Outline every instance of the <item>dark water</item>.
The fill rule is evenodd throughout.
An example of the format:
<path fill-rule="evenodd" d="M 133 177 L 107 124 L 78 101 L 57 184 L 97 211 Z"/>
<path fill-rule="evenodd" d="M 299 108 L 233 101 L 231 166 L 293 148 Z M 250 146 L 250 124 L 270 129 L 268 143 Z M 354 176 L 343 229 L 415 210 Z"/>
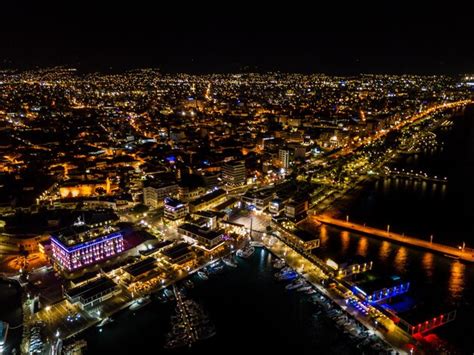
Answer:
<path fill-rule="evenodd" d="M 270 263 L 270 253 L 258 247 L 255 253 L 250 259 L 239 261 L 239 267 L 235 269 L 227 267 L 222 274 L 212 275 L 206 282 L 193 277 L 195 288 L 189 291 L 189 297 L 200 303 L 204 308 L 215 325 L 217 332 L 216 336 L 197 344 L 190 349 L 168 351 L 163 349 L 164 335 L 169 329 L 170 316 L 174 305 L 154 302 L 135 312 L 125 311 L 115 317 L 115 322 L 105 326 L 101 334 L 96 327 L 89 330 L 85 337 L 88 343 L 88 353 L 100 354 L 107 353 L 187 353 L 204 354 L 241 353 L 281 353 L 290 351 L 302 354 L 317 353 L 353 353 L 341 334 L 329 320 L 321 319 L 315 320 L 312 316 L 315 309 L 308 295 L 284 290 L 285 283 L 276 281 L 273 276 L 274 271 Z"/>
<path fill-rule="evenodd" d="M 19 285 L 0 281 L 0 320 L 8 322 L 11 327 L 15 327 L 22 323 L 21 300 L 21 289 Z M 5 353 L 9 353 L 14 348 L 19 348 L 22 332 L 22 327 L 10 330 L 9 329 Z"/>
<path fill-rule="evenodd" d="M 347 212 L 352 220 L 357 221 L 384 228 L 389 224 L 391 230 L 428 239 L 430 235 L 435 235 L 433 240 L 452 245 L 460 245 L 464 241 L 466 245 L 474 247 L 474 107 L 466 110 L 466 114 L 453 120 L 454 124 L 450 130 L 437 130 L 437 136 L 440 143 L 437 148 L 425 150 L 419 154 L 402 157 L 399 162 L 392 164 L 396 167 L 425 172 L 432 176 L 447 177 L 448 183 L 421 182 L 404 179 L 382 179 L 368 186 L 363 196 Z"/>
<path fill-rule="evenodd" d="M 463 117 L 455 117 L 452 129 L 437 132 L 438 140 L 445 143 L 434 149 L 424 151 L 414 156 L 406 156 L 393 164 L 399 168 L 421 170 L 429 174 L 448 177 L 448 183 L 417 182 L 401 179 L 382 179 L 370 184 L 345 214 L 349 214 L 351 220 L 382 228 L 389 224 L 391 231 L 408 234 L 429 240 L 429 236 L 433 233 L 435 241 L 458 246 L 465 242 L 467 247 L 474 247 L 474 111 L 471 107 Z M 355 254 L 363 255 L 374 261 L 375 269 L 387 273 L 396 273 L 412 281 L 412 295 L 421 303 L 425 303 L 432 312 L 431 316 L 437 316 L 437 311 L 445 309 L 458 309 L 457 320 L 435 332 L 440 336 L 454 344 L 464 353 L 472 353 L 474 349 L 474 330 L 471 325 L 471 321 L 474 317 L 474 265 L 466 264 L 434 254 L 362 236 L 358 236 L 328 227 L 321 230 L 322 247 L 316 253 L 344 259 Z"/>
<path fill-rule="evenodd" d="M 345 260 L 349 257 L 356 255 L 363 255 L 374 262 L 373 268 L 375 272 L 387 275 L 399 275 L 410 281 L 411 285 L 410 295 L 417 301 L 419 308 L 426 309 L 426 319 L 438 316 L 442 311 L 458 309 L 457 319 L 434 332 L 441 338 L 458 348 L 461 353 L 471 353 L 474 349 L 474 329 L 469 325 L 474 316 L 474 288 L 474 266 L 462 263 L 436 254 L 398 245 L 364 236 L 354 234 L 329 227 L 322 227 L 321 232 L 321 248 L 314 252 L 323 258 L 329 257 L 338 260 Z"/>

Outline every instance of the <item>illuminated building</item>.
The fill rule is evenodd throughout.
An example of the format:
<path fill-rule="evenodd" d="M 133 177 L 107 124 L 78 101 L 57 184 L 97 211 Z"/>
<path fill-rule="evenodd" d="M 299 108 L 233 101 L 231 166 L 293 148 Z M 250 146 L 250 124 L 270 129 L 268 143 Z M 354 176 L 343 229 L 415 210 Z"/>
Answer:
<path fill-rule="evenodd" d="M 222 178 L 225 184 L 229 186 L 237 186 L 244 185 L 246 180 L 246 170 L 244 161 L 233 161 L 225 164 L 222 168 Z"/>
<path fill-rule="evenodd" d="M 248 206 L 256 209 L 260 211 L 264 210 L 268 207 L 269 203 L 274 197 L 274 192 L 272 188 L 264 188 L 257 190 L 250 190 L 245 193 L 242 197 L 242 201 Z"/>
<path fill-rule="evenodd" d="M 167 196 L 164 200 L 164 218 L 165 218 L 172 221 L 176 221 L 182 219 L 188 214 L 189 210 L 188 206 L 187 204 L 175 199 L 168 197 Z"/>
<path fill-rule="evenodd" d="M 174 264 L 181 265 L 181 266 L 192 263 L 196 256 L 195 252 L 192 250 L 188 244 L 183 242 L 179 242 L 168 247 L 162 250 L 161 253 L 166 259 L 169 263 Z"/>
<path fill-rule="evenodd" d="M 182 235 L 184 239 L 191 243 L 197 243 L 203 246 L 209 250 L 223 243 L 224 233 L 223 229 L 218 230 L 214 230 L 203 226 L 202 227 L 194 224 L 186 223 L 178 227 L 178 232 Z"/>
<path fill-rule="evenodd" d="M 222 189 L 216 189 L 216 190 L 194 200 L 189 203 L 189 211 L 194 212 L 202 210 L 211 209 L 216 206 L 224 202 L 227 196 L 226 192 Z"/>
<path fill-rule="evenodd" d="M 98 228 L 92 229 L 84 225 L 76 225 L 61 231 L 51 237 L 51 244 L 54 263 L 65 270 L 72 271 L 87 266 L 96 264 L 123 252 L 124 248 L 122 233 L 117 229 L 110 227 Z"/>
<path fill-rule="evenodd" d="M 284 169 L 288 169 L 290 165 L 290 151 L 286 149 L 280 149 L 279 152 L 279 159 L 281 162 L 282 166 Z"/>
<path fill-rule="evenodd" d="M 277 199 L 273 199 L 269 204 L 269 212 L 273 215 L 277 215 L 284 210 L 284 205 L 282 200 L 278 198 Z"/>
<path fill-rule="evenodd" d="M 82 309 L 86 308 L 90 308 L 120 293 L 121 289 L 109 278 L 103 276 L 94 280 L 73 288 L 65 292 L 66 298 L 73 304 L 78 304 Z"/>
<path fill-rule="evenodd" d="M 161 183 L 152 184 L 143 188 L 144 205 L 154 208 L 162 207 L 163 205 L 164 198 L 170 196 L 174 196 L 178 194 L 179 188 L 177 184 L 173 182 Z"/>
<path fill-rule="evenodd" d="M 77 181 L 73 180 L 67 181 L 60 186 L 59 190 L 61 198 L 65 198 L 86 197 L 91 196 L 98 195 L 100 190 L 107 194 L 110 194 L 112 187 L 110 180 L 108 178 L 104 181 Z"/>
<path fill-rule="evenodd" d="M 308 209 L 308 202 L 307 198 L 299 198 L 295 199 L 292 199 L 285 207 L 285 215 L 289 218 L 295 219 L 296 218 L 306 215 L 306 213 Z"/>

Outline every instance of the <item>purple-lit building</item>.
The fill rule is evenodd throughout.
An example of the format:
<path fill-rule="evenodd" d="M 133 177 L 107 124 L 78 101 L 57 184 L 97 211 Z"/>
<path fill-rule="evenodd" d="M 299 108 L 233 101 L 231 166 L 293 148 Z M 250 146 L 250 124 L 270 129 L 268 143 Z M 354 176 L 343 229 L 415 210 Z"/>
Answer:
<path fill-rule="evenodd" d="M 69 271 L 96 264 L 102 261 L 115 256 L 123 252 L 124 250 L 123 236 L 120 230 L 109 226 L 101 228 L 90 228 L 84 225 L 79 226 L 74 226 L 60 231 L 51 237 L 52 256 L 56 265 Z"/>

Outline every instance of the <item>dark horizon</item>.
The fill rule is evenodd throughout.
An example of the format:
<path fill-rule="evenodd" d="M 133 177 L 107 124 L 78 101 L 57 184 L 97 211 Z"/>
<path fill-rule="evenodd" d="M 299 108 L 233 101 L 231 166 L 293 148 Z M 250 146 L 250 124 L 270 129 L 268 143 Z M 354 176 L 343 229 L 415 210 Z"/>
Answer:
<path fill-rule="evenodd" d="M 162 31 L 159 25 L 155 28 L 145 21 L 145 25 L 138 27 L 133 22 L 129 25 L 134 31 L 95 28 L 91 25 L 83 31 L 69 29 L 77 21 L 73 18 L 71 26 L 61 25 L 55 30 L 46 25 L 38 30 L 25 28 L 24 32 L 0 32 L 0 68 L 16 68 L 20 69 L 61 65 L 77 67 L 85 71 L 121 71 L 140 68 L 157 68 L 165 72 L 209 73 L 258 72 L 274 71 L 304 73 L 323 73 L 339 75 L 350 75 L 364 73 L 403 74 L 462 74 L 474 72 L 474 47 L 470 45 L 472 32 L 465 15 L 443 18 L 427 16 L 419 19 L 414 15 L 408 16 L 395 13 L 388 16 L 360 18 L 360 22 L 342 18 L 337 22 L 326 25 L 322 22 L 304 22 L 291 31 L 274 30 L 275 25 L 245 26 L 233 26 L 236 19 L 230 18 L 228 23 L 221 19 L 194 30 L 168 31 Z M 161 28 L 172 21 L 161 22 Z M 166 28 L 178 28 L 174 25 Z"/>

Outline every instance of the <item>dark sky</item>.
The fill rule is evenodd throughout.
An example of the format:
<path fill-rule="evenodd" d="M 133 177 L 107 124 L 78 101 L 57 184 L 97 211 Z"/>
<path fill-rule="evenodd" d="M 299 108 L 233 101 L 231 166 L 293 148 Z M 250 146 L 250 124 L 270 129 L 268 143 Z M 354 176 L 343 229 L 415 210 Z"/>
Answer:
<path fill-rule="evenodd" d="M 334 3 L 332 7 L 318 8 L 309 4 L 285 8 L 276 3 L 270 8 L 255 8 L 245 3 L 229 3 L 219 12 L 203 7 L 193 8 L 182 2 L 175 8 L 139 5 L 131 1 L 124 7 L 117 6 L 96 8 L 81 6 L 82 2 L 74 1 L 69 6 L 45 8 L 42 1 L 33 6 L 11 5 L 4 14 L 12 14 L 2 18 L 2 29 L 0 33 L 0 66 L 5 67 L 27 67 L 59 65 L 74 65 L 87 70 L 121 70 L 142 67 L 157 67 L 165 71 L 206 72 L 266 71 L 273 70 L 296 72 L 325 72 L 335 74 L 348 74 L 364 72 L 387 73 L 474 73 L 474 7 L 472 3 L 457 5 L 453 2 L 444 2 L 442 8 L 432 2 L 423 7 L 403 6 L 393 0 L 390 4 L 380 1 L 383 5 L 361 7 L 357 4 L 349 8 L 343 3 Z"/>

